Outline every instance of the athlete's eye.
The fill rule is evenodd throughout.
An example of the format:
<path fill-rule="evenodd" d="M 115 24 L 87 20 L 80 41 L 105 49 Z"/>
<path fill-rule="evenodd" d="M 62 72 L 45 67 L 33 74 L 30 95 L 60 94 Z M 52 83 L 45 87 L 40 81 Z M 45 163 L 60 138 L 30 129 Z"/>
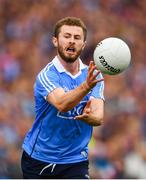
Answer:
<path fill-rule="evenodd" d="M 65 33 L 64 36 L 66 38 L 70 38 L 72 36 L 68 33 Z"/>
<path fill-rule="evenodd" d="M 80 38 L 82 37 L 78 35 L 77 34 L 74 38 L 78 40 L 82 39 Z"/>
<path fill-rule="evenodd" d="M 66 38 L 70 38 L 70 36 L 68 35 L 63 36 Z"/>

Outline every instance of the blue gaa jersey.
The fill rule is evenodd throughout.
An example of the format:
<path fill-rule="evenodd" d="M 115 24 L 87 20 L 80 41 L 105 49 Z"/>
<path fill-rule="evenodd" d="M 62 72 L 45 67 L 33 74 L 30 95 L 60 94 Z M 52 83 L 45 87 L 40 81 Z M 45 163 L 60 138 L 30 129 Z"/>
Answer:
<path fill-rule="evenodd" d="M 91 126 L 84 122 L 79 120 L 75 120 L 74 117 L 81 114 L 87 102 L 91 96 L 97 98 L 104 99 L 103 95 L 104 87 L 104 82 L 99 82 L 84 98 L 77 106 L 67 112 L 63 113 L 58 111 L 55 107 L 46 100 L 47 95 L 55 89 L 58 88 L 63 88 L 65 92 L 69 91 L 75 88 L 79 85 L 86 80 L 88 70 L 88 66 L 84 65 L 79 59 L 80 65 L 80 69 L 79 73 L 74 76 L 67 72 L 62 65 L 56 55 L 56 57 L 38 74 L 34 87 L 35 105 L 36 118 L 32 127 L 24 139 L 23 148 L 31 157 L 48 163 L 62 164 L 73 163 L 84 161 L 88 159 L 88 144 L 90 140 L 92 133 L 92 126 Z M 100 73 L 99 77 L 103 76 Z"/>

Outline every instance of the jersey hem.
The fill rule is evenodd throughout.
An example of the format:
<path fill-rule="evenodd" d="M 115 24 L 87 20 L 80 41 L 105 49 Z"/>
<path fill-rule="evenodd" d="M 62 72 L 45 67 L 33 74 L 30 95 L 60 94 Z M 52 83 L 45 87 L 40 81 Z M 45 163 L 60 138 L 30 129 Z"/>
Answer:
<path fill-rule="evenodd" d="M 76 163 L 84 161 L 87 161 L 89 159 L 87 158 L 82 158 L 74 160 L 71 160 L 75 158 L 76 157 L 68 158 L 67 162 L 66 160 L 59 159 L 57 160 L 52 160 L 54 159 L 50 160 L 46 160 L 42 158 L 39 157 L 34 153 L 31 154 L 31 151 L 27 150 L 29 149 L 27 148 L 23 146 L 24 147 L 22 147 L 25 152 L 29 155 L 31 155 L 31 158 L 35 158 L 34 159 L 48 163 L 63 164 L 67 164 Z"/>

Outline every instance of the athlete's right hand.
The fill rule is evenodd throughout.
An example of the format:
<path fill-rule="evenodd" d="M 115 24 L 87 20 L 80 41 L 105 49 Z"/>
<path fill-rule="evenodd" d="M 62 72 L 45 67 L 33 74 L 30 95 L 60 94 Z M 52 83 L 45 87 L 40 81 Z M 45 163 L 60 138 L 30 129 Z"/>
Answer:
<path fill-rule="evenodd" d="M 99 82 L 105 80 L 103 78 L 97 79 L 98 74 L 99 76 L 100 70 L 99 71 L 93 61 L 90 61 L 89 66 L 87 77 L 85 83 L 86 83 L 86 87 L 90 89 L 91 89 Z"/>

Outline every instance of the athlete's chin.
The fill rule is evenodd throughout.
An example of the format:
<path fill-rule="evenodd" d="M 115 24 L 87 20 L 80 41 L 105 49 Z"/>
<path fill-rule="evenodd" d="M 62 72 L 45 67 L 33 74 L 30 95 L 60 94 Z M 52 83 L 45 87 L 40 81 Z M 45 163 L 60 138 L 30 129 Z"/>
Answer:
<path fill-rule="evenodd" d="M 75 62 L 78 58 L 80 54 L 80 52 L 75 51 L 77 52 L 70 52 L 64 51 L 64 52 L 59 49 L 58 48 L 58 53 L 59 55 L 62 59 L 63 60 L 67 63 L 71 63 Z"/>
<path fill-rule="evenodd" d="M 75 58 L 71 57 L 67 57 L 63 59 L 65 60 L 63 61 L 66 61 L 68 63 L 72 63 L 76 61 L 77 60 L 76 56 Z"/>
<path fill-rule="evenodd" d="M 72 63 L 76 61 L 78 58 L 79 57 L 75 54 L 69 54 L 65 55 L 63 59 L 65 59 L 63 60 L 69 63 Z"/>

